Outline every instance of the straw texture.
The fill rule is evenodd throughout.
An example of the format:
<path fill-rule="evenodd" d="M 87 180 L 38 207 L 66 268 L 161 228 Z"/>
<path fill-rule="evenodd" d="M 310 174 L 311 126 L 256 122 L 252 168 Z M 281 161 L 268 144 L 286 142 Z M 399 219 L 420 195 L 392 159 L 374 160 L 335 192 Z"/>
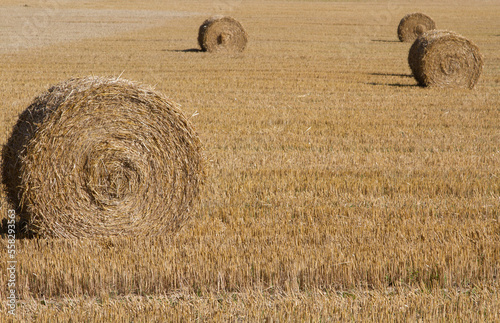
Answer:
<path fill-rule="evenodd" d="M 427 31 L 436 29 L 435 22 L 428 16 L 424 14 L 420 13 L 412 13 L 403 17 L 399 23 L 397 33 L 398 33 L 398 37 L 401 42 L 413 42 L 420 35 Z"/>
<path fill-rule="evenodd" d="M 473 88 L 477 83 L 483 68 L 483 58 L 477 46 L 469 40 L 453 32 L 441 30 L 433 30 L 423 34 L 414 42 L 409 51 L 408 62 L 415 78 L 419 84 L 423 86 L 446 87 Z"/>
<path fill-rule="evenodd" d="M 199 29 L 198 38 L 198 43 L 203 51 L 214 52 L 240 52 L 244 50 L 247 44 L 248 38 L 246 32 L 240 23 L 232 17 L 224 16 L 213 16 L 203 22 Z"/>
<path fill-rule="evenodd" d="M 177 229 L 186 218 L 193 202 L 198 195 L 203 176 L 203 160 L 201 143 L 189 122 L 175 105 L 152 88 L 116 78 L 86 77 L 72 79 L 52 87 L 38 97 L 33 102 L 21 115 L 8 142 L 3 151 L 3 179 L 13 203 L 21 203 L 23 217 L 27 220 L 30 229 L 43 236 L 93 238 L 123 235 L 135 236 L 158 235 Z"/>

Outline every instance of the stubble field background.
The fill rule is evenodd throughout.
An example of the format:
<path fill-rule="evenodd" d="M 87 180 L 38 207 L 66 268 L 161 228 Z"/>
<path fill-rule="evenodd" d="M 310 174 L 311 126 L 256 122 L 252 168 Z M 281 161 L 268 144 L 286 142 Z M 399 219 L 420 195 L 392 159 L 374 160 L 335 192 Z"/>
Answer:
<path fill-rule="evenodd" d="M 141 240 L 124 238 L 89 241 L 46 239 L 18 239 L 17 244 L 17 318 L 22 321 L 153 321 L 157 320 L 310 321 L 496 321 L 500 320 L 500 17 L 500 4 L 496 1 L 346 1 L 126 1 L 26 1 L 21 5 L 16 1 L 2 1 L 3 27 L 0 33 L 0 144 L 5 144 L 18 116 L 35 97 L 51 85 L 79 75 L 117 76 L 152 85 L 179 104 L 190 118 L 204 143 L 209 173 L 199 202 L 185 226 L 175 235 Z M 406 61 L 410 44 L 397 41 L 396 28 L 403 15 L 417 11 L 430 15 L 440 29 L 453 30 L 476 42 L 485 58 L 484 71 L 475 90 L 418 88 Z M 197 51 L 197 30 L 204 19 L 215 13 L 231 15 L 241 22 L 249 34 L 248 48 L 241 54 L 217 55 Z M 7 279 L 0 274 L 1 321 L 6 319 Z M 1 217 L 6 219 L 10 206 L 1 190 Z M 7 248 L 1 247 L 0 259 L 7 259 Z"/>

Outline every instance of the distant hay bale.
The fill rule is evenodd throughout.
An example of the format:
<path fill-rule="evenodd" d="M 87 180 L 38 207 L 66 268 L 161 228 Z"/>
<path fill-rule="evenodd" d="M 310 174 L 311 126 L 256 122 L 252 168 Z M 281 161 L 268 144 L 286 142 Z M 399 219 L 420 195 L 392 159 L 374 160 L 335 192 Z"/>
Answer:
<path fill-rule="evenodd" d="M 201 142 L 189 122 L 176 105 L 149 87 L 118 78 L 84 77 L 72 79 L 54 86 L 36 98 L 33 102 L 21 115 L 8 142 L 3 151 L 3 179 L 12 200 L 22 205 L 22 215 L 29 224 L 29 228 L 42 236 L 88 238 L 96 238 L 122 235 L 135 236 L 157 235 L 177 229 L 187 217 L 189 209 L 198 195 L 204 172 Z"/>
<path fill-rule="evenodd" d="M 477 46 L 469 40 L 453 32 L 441 30 L 432 30 L 423 34 L 414 42 L 409 51 L 408 62 L 415 78 L 421 86 L 448 87 L 473 88 L 479 79 L 483 66 L 483 58 Z"/>
<path fill-rule="evenodd" d="M 248 41 L 246 32 L 240 23 L 232 17 L 224 16 L 213 16 L 203 22 L 199 29 L 198 38 L 198 43 L 203 51 L 214 52 L 240 52 L 244 50 Z"/>
<path fill-rule="evenodd" d="M 427 31 L 436 29 L 435 22 L 428 16 L 424 14 L 420 13 L 412 13 L 403 17 L 400 22 L 398 26 L 398 37 L 401 42 L 413 42 L 416 38 L 422 34 Z"/>

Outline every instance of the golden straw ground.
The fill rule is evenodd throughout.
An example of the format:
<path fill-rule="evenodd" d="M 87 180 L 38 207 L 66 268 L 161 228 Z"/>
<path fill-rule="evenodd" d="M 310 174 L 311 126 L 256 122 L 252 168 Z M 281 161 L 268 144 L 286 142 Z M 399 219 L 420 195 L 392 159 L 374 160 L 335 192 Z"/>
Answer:
<path fill-rule="evenodd" d="M 453 32 L 440 30 L 433 30 L 425 33 L 414 42 L 409 51 L 408 62 L 415 78 L 421 86 L 473 88 L 477 83 L 483 68 L 483 58 L 477 46 L 469 40 L 464 37 Z"/>
<path fill-rule="evenodd" d="M 22 204 L 22 215 L 30 225 L 30 229 L 47 236 L 92 238 L 122 235 L 144 236 L 161 234 L 176 229 L 188 215 L 189 209 L 198 193 L 203 171 L 203 161 L 200 141 L 190 124 L 174 103 L 152 89 L 126 80 L 114 78 L 87 77 L 69 80 L 52 87 L 38 97 L 33 102 L 21 115 L 3 152 L 3 165 L 4 179 L 12 201 Z"/>
<path fill-rule="evenodd" d="M 499 130 L 500 110 L 500 38 L 495 18 L 500 16 L 500 7 L 491 1 L 428 1 L 416 3 L 379 1 L 224 1 L 233 7 L 221 7 L 222 1 L 105 1 L 58 1 L 68 8 L 90 8 L 88 18 L 97 22 L 95 13 L 125 10 L 127 14 L 143 13 L 145 9 L 228 13 L 240 20 L 250 37 L 244 53 L 225 55 L 189 51 L 197 45 L 198 28 L 207 16 L 189 16 L 163 20 L 162 25 L 151 29 L 137 20 L 138 29 L 113 35 L 87 34 L 89 38 L 2 55 L 1 119 L 4 129 L 0 134 L 3 145 L 18 116 L 35 96 L 67 77 L 95 73 L 113 75 L 125 69 L 127 77 L 149 83 L 178 102 L 188 117 L 199 111 L 193 122 L 207 152 L 210 174 L 200 194 L 200 205 L 177 233 L 148 238 L 107 238 L 103 241 L 67 239 L 17 239 L 18 289 L 19 301 L 16 320 L 28 322 L 109 321 L 216 321 L 367 322 L 440 321 L 499 322 L 500 301 L 500 185 Z M 420 10 L 477 43 L 487 60 L 476 91 L 428 89 L 417 86 L 406 61 L 411 43 L 400 43 L 395 32 L 404 14 Z M 1 212 L 5 218 L 10 205 L 3 200 Z M 7 286 L 8 275 L 0 275 L 0 286 Z M 61 22 L 71 27 L 65 15 L 56 15 Z M 8 257 L 7 248 L 0 248 L 0 259 Z M 2 288 L 0 299 L 8 297 L 7 288 Z"/>
<path fill-rule="evenodd" d="M 412 13 L 408 14 L 402 18 L 398 26 L 398 30 L 397 31 L 399 40 L 402 42 L 412 42 L 419 36 L 426 31 L 436 29 L 436 25 L 432 18 L 424 14 L 420 13 Z"/>
<path fill-rule="evenodd" d="M 198 42 L 203 51 L 214 52 L 240 52 L 244 50 L 248 40 L 247 33 L 239 22 L 232 17 L 222 16 L 213 16 L 203 22 L 199 29 L 198 38 Z"/>

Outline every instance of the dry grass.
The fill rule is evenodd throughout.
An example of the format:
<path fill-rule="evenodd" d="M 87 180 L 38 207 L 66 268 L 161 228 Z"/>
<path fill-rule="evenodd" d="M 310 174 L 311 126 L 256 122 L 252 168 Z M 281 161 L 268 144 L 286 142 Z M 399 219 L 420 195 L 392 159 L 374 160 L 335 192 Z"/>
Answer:
<path fill-rule="evenodd" d="M 25 304 L 18 307 L 18 316 L 44 321 L 56 314 L 61 321 L 73 316 L 84 319 L 100 315 L 115 318 L 154 318 L 167 313 L 174 319 L 248 319 L 378 321 L 419 320 L 429 321 L 498 320 L 500 244 L 500 125 L 500 92 L 499 7 L 495 2 L 435 4 L 424 0 L 425 11 L 444 27 L 474 40 L 486 58 L 482 76 L 474 90 L 421 88 L 412 77 L 407 62 L 409 44 L 397 41 L 393 32 L 403 14 L 420 9 L 409 5 L 391 6 L 385 2 L 267 2 L 242 1 L 227 14 L 238 18 L 252 37 L 252 46 L 236 55 L 214 55 L 194 51 L 199 24 L 206 16 L 176 18 L 161 27 L 2 55 L 2 131 L 0 138 L 4 144 L 12 126 L 33 97 L 51 85 L 76 74 L 118 75 L 152 85 L 180 104 L 187 115 L 199 114 L 191 119 L 206 147 L 210 170 L 200 207 L 177 235 L 140 240 L 114 239 L 96 243 L 76 241 L 29 239 L 18 241 L 18 291 Z M 178 5 L 179 9 L 193 11 L 194 2 Z M 2 217 L 8 207 L 2 199 Z M 5 299 L 5 290 L 0 288 L 0 298 Z M 4 276 L 0 276 L 0 286 L 5 286 Z"/>
<path fill-rule="evenodd" d="M 41 300 L 30 299 L 22 303 L 22 320 L 29 321 L 45 322 L 66 321 L 70 318 L 74 321 L 99 321 L 114 322 L 129 321 L 140 322 L 163 321 L 167 318 L 169 322 L 184 322 L 189 321 L 218 322 L 305 321 L 317 322 L 322 321 L 333 322 L 372 321 L 395 322 L 409 321 L 414 322 L 422 321 L 471 322 L 494 322 L 500 319 L 498 308 L 500 304 L 498 294 L 490 290 L 478 288 L 466 291 L 442 291 L 436 295 L 416 289 L 403 288 L 401 289 L 390 289 L 382 293 L 377 291 L 318 291 L 303 293 L 288 294 L 271 291 L 226 292 L 198 295 L 190 293 L 177 292 L 166 296 L 143 297 L 134 295 L 115 297 L 76 299 L 72 298 Z"/>

